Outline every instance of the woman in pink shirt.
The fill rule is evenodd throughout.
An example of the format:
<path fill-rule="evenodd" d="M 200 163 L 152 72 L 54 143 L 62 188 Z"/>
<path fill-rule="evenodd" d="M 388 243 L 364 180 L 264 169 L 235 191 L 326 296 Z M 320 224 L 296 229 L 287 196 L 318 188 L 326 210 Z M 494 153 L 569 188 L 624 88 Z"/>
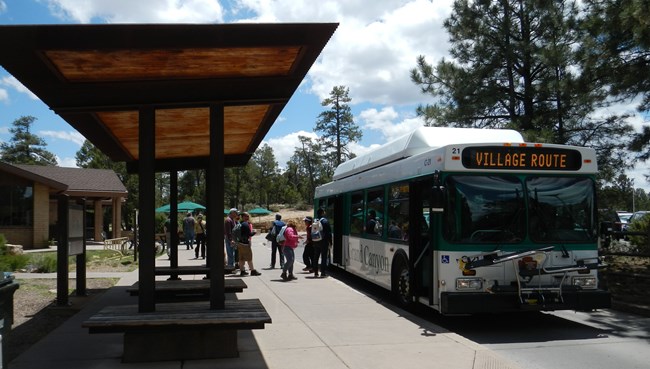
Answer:
<path fill-rule="evenodd" d="M 295 257 L 295 251 L 294 251 L 298 244 L 299 237 L 296 228 L 296 223 L 292 220 L 287 221 L 286 229 L 284 235 L 285 241 L 283 245 L 283 252 L 285 257 L 285 261 L 282 272 L 281 277 L 284 281 L 294 280 L 298 278 L 296 278 L 293 273 L 293 269 Z"/>

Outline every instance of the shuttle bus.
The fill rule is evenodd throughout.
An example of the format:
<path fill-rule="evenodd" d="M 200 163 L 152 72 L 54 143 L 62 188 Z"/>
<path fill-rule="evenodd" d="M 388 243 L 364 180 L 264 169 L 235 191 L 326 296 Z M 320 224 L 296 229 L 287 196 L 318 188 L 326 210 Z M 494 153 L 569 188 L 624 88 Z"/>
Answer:
<path fill-rule="evenodd" d="M 335 171 L 332 182 L 319 186 L 315 192 L 315 207 L 324 209 L 332 226 L 331 265 L 390 290 L 398 302 L 405 306 L 419 302 L 447 315 L 513 311 L 588 310 L 610 307 L 610 294 L 598 287 L 598 269 L 602 267 L 597 250 L 597 211 L 595 181 L 597 166 L 595 151 L 591 148 L 525 142 L 518 132 L 511 130 L 423 127 L 384 145 L 378 149 L 343 163 Z"/>

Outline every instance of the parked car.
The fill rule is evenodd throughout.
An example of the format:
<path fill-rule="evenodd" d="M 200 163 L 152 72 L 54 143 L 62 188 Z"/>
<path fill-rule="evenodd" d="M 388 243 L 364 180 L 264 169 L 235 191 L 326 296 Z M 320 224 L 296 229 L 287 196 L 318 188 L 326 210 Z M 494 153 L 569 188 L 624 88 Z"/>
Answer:
<path fill-rule="evenodd" d="M 617 211 L 617 213 L 619 217 L 621 222 L 624 224 L 628 223 L 628 222 L 630 218 L 633 214 L 632 212 L 622 211 Z"/>
<path fill-rule="evenodd" d="M 649 215 L 650 215 L 650 211 L 636 211 L 638 212 L 634 212 L 632 216 L 628 219 L 627 223 L 623 224 L 622 229 L 623 231 L 627 231 L 630 225 Z"/>
<path fill-rule="evenodd" d="M 609 209 L 599 209 L 598 212 L 599 214 L 601 230 L 600 231 L 601 235 L 609 234 L 612 232 L 620 232 L 622 229 L 622 225 L 623 225 L 617 212 Z"/>

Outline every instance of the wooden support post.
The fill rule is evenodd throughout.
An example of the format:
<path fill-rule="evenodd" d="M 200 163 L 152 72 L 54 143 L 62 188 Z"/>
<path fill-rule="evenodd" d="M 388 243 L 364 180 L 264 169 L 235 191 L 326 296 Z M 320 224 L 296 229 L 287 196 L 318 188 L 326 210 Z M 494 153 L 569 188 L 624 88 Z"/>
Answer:
<path fill-rule="evenodd" d="M 219 215 L 224 207 L 224 162 L 225 158 L 224 149 L 224 104 L 210 104 L 210 156 L 208 162 L 206 187 L 207 201 L 207 209 L 211 211 L 210 216 L 213 221 L 207 221 L 207 232 L 209 236 L 207 242 L 207 264 L 212 273 L 210 280 L 210 309 L 223 309 L 225 300 L 224 273 L 224 259 L 223 250 L 224 230 L 223 223 L 213 220 L 222 219 Z"/>
<path fill-rule="evenodd" d="M 142 243 L 139 248 L 140 257 L 139 264 L 139 279 L 140 283 L 139 306 L 139 312 L 148 312 L 155 311 L 154 281 L 155 249 L 152 244 L 155 238 L 155 191 L 152 191 L 155 187 L 155 111 L 154 107 L 148 106 L 139 108 L 139 215 L 139 232 Z"/>

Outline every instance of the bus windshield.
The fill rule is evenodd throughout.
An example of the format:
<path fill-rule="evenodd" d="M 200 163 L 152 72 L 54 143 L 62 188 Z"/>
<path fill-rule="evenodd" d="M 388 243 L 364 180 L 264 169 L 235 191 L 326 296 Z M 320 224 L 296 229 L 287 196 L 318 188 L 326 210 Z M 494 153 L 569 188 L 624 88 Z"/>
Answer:
<path fill-rule="evenodd" d="M 465 175 L 453 175 L 446 178 L 447 193 L 443 227 L 445 239 L 457 243 L 520 243 L 528 236 L 532 242 L 542 243 L 555 242 L 592 242 L 595 236 L 594 201 L 593 182 L 587 178 L 576 178 L 541 176 L 526 177 L 524 182 L 514 175 L 472 176 Z"/>

